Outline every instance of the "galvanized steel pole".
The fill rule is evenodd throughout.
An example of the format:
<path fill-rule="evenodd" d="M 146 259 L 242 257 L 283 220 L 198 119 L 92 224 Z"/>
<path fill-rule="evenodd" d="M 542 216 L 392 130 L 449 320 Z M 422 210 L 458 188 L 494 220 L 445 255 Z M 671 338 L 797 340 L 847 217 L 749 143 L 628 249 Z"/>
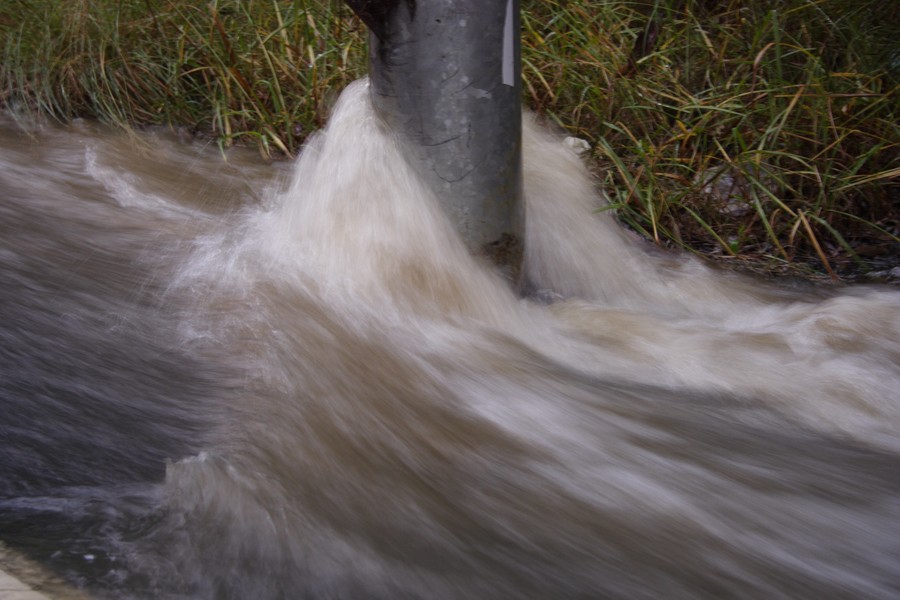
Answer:
<path fill-rule="evenodd" d="M 432 187 L 471 251 L 490 256 L 495 262 L 519 267 L 524 216 L 521 199 L 521 102 L 519 0 L 346 0 L 370 29 L 370 86 L 376 111 L 406 144 L 408 156 Z"/>

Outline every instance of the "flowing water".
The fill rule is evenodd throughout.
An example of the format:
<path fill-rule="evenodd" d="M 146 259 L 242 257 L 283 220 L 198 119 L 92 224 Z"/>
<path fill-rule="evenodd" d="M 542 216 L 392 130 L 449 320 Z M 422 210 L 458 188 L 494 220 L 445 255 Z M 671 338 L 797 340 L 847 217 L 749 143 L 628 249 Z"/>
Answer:
<path fill-rule="evenodd" d="M 531 122 L 525 128 L 526 264 L 520 286 L 468 254 L 433 198 L 403 162 L 395 142 L 372 112 L 363 81 L 345 90 L 327 129 L 311 142 L 295 165 L 277 168 L 151 133 L 136 140 L 81 127 L 35 129 L 28 135 L 6 121 L 0 133 L 0 540 L 45 563 L 98 598 L 518 599 L 523 598 L 900 598 L 900 292 L 868 286 L 825 290 L 806 285 L 779 286 L 716 271 L 688 258 L 652 251 L 596 210 L 601 200 L 575 154 Z"/>

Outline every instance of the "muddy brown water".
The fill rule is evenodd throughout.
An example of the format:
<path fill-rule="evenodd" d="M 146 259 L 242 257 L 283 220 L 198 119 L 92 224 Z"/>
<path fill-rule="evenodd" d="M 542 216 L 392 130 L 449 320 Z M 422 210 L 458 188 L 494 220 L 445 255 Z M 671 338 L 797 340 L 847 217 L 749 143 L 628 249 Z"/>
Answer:
<path fill-rule="evenodd" d="M 875 286 L 837 289 L 767 283 L 709 269 L 693 259 L 653 252 L 614 225 L 575 154 L 531 122 L 525 130 L 526 263 L 521 287 L 468 254 L 432 196 L 403 162 L 390 132 L 373 116 L 362 81 L 345 90 L 331 122 L 293 165 L 268 166 L 237 150 L 224 161 L 217 149 L 151 132 L 132 139 L 91 126 L 20 128 L 7 116 L 0 125 L 0 539 L 96 598 L 625 598 L 898 598 L 900 582 L 900 292 Z"/>

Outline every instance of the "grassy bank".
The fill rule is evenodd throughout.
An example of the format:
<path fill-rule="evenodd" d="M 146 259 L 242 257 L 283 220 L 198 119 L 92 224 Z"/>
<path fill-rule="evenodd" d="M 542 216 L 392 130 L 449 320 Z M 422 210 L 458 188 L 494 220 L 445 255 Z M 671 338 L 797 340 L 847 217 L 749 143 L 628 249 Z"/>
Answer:
<path fill-rule="evenodd" d="M 898 266 L 900 203 L 900 30 L 888 3 L 862 0 L 782 0 L 777 2 L 668 0 L 622 2 L 594 0 L 523 0 L 523 72 L 527 105 L 593 146 L 589 157 L 622 221 L 661 245 L 678 245 L 736 263 L 749 259 L 777 270 L 795 265 L 833 276 Z M 295 155 L 306 136 L 324 123 L 331 101 L 345 84 L 365 73 L 365 29 L 340 2 L 305 0 L 71 0 L 5 0 L 0 7 L 0 102 L 63 120 L 86 115 L 123 125 L 176 124 L 215 138 L 222 144 L 251 143 L 267 156 Z"/>

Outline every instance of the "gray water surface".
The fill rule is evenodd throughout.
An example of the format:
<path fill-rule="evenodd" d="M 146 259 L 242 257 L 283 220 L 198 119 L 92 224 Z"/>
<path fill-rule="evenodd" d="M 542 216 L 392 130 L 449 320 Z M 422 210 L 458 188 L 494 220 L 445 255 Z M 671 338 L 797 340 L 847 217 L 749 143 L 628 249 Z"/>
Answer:
<path fill-rule="evenodd" d="M 8 119 L 0 123 L 0 540 L 34 557 L 97 598 L 817 598 L 898 598 L 900 588 L 900 293 L 889 288 L 789 288 L 713 271 L 690 258 L 653 253 L 595 209 L 603 202 L 574 153 L 530 121 L 525 128 L 526 252 L 524 298 L 503 275 L 470 255 L 369 105 L 363 81 L 345 91 L 327 130 L 311 142 L 295 165 L 267 166 L 238 151 L 228 155 L 157 132 L 130 138 L 85 125 L 23 131 Z"/>

